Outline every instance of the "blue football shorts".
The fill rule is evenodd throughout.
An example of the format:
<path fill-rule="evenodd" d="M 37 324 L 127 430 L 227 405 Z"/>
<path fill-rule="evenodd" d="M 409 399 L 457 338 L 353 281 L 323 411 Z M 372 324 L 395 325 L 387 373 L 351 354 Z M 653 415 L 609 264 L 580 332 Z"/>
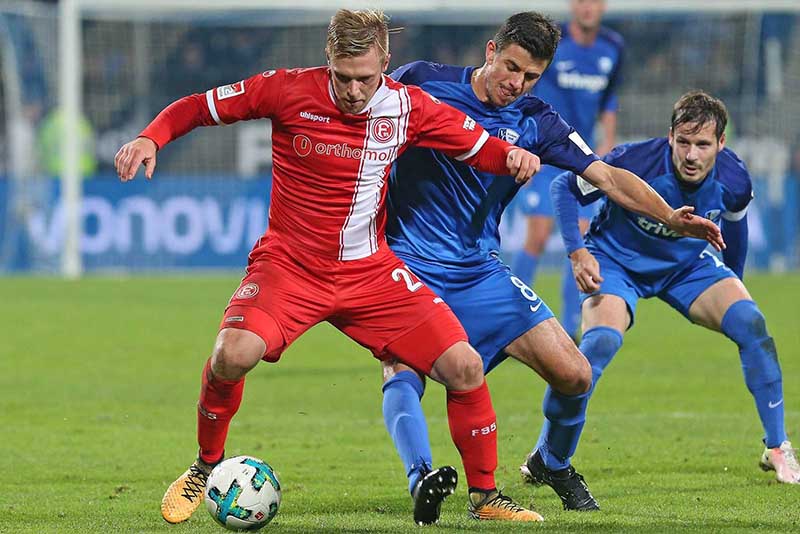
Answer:
<path fill-rule="evenodd" d="M 586 247 L 598 261 L 603 279 L 600 290 L 591 294 L 581 293 L 581 304 L 591 295 L 609 294 L 618 296 L 625 300 L 631 319 L 629 328 L 633 326 L 637 301 L 641 298 L 658 297 L 689 319 L 689 309 L 695 300 L 707 289 L 720 280 L 737 276 L 722 261 L 709 251 L 705 249 L 687 268 L 658 277 L 640 275 L 630 271 L 590 244 Z"/>
<path fill-rule="evenodd" d="M 514 340 L 541 322 L 554 316 L 551 310 L 535 292 L 512 273 L 509 267 L 493 254 L 478 264 L 466 266 L 443 265 L 430 261 L 398 254 L 407 267 L 444 300 L 461 322 L 469 338 L 470 343 L 480 355 L 484 364 L 484 372 L 488 373 L 508 356 L 502 351 Z"/>
<path fill-rule="evenodd" d="M 518 206 L 522 214 L 526 216 L 535 216 L 554 217 L 554 213 L 550 190 L 553 179 L 564 172 L 562 169 L 548 165 L 543 165 L 539 172 L 535 174 L 529 183 L 521 187 L 517 195 Z M 586 206 L 579 206 L 579 219 L 591 219 L 596 213 L 599 202 L 595 202 Z"/>

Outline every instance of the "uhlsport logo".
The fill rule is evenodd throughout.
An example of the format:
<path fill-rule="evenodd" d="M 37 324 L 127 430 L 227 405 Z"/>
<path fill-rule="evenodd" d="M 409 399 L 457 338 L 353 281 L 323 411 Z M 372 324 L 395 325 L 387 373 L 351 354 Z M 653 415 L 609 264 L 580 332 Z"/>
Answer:
<path fill-rule="evenodd" d="M 714 221 L 719 218 L 720 214 L 721 214 L 721 210 L 717 209 L 712 209 L 714 210 L 710 210 L 705 213 L 705 218 L 710 219 L 708 220 Z"/>
<path fill-rule="evenodd" d="M 372 123 L 371 132 L 373 138 L 380 143 L 388 143 L 394 136 L 395 127 L 393 122 L 391 119 L 384 117 L 379 117 Z"/>
<path fill-rule="evenodd" d="M 317 122 L 329 124 L 330 122 L 330 117 L 326 116 L 316 115 L 316 114 L 304 111 L 301 111 L 299 115 L 302 118 L 309 120 L 313 122 Z"/>
<path fill-rule="evenodd" d="M 239 288 L 236 292 L 234 296 L 238 299 L 247 299 L 255 297 L 259 292 L 259 286 L 256 284 L 251 282 L 244 285 Z"/>

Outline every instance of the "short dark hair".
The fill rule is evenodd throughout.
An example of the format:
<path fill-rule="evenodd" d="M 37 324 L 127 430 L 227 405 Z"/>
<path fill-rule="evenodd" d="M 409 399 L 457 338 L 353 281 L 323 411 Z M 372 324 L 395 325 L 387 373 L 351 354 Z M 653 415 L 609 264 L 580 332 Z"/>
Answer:
<path fill-rule="evenodd" d="M 511 44 L 515 44 L 526 50 L 534 59 L 545 60 L 549 63 L 553 58 L 562 33 L 558 27 L 549 17 L 537 12 L 530 11 L 517 13 L 508 18 L 499 29 L 493 39 L 499 52 Z"/>
<path fill-rule="evenodd" d="M 715 134 L 718 141 L 724 132 L 728 121 L 728 114 L 725 104 L 719 99 L 699 90 L 695 90 L 683 94 L 674 105 L 671 120 L 671 128 L 673 133 L 678 126 L 685 124 L 695 124 L 695 128 L 689 133 L 696 133 L 706 125 L 713 121 L 715 125 Z"/>

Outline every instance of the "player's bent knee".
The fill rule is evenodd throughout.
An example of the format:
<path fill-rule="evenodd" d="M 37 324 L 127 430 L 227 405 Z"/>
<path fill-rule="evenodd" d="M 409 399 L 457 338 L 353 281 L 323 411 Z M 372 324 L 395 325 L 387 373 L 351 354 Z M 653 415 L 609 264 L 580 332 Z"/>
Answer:
<path fill-rule="evenodd" d="M 484 377 L 482 360 L 470 345 L 465 342 L 458 342 L 443 353 L 436 361 L 434 365 L 432 377 L 444 383 L 448 389 L 459 390 L 467 390 L 477 388 L 483 383 Z"/>
<path fill-rule="evenodd" d="M 462 376 L 463 381 L 466 388 L 473 388 L 478 387 L 484 382 L 483 362 L 477 354 L 469 354 L 467 357 L 467 361 L 464 367 L 464 372 Z"/>
<path fill-rule="evenodd" d="M 225 329 L 219 332 L 212 357 L 212 370 L 217 377 L 224 380 L 236 380 L 242 377 L 259 362 L 266 349 L 266 343 L 256 334 L 247 330 L 235 329 Z"/>
<path fill-rule="evenodd" d="M 483 364 L 481 358 L 472 350 L 467 351 L 461 351 L 456 369 L 455 383 L 451 384 L 451 389 L 467 390 L 478 387 L 484 382 Z"/>
<path fill-rule="evenodd" d="M 591 389 L 592 381 L 592 368 L 588 361 L 585 357 L 581 357 L 578 361 L 577 368 L 574 374 L 573 380 L 571 383 L 571 391 L 567 394 L 574 395 L 580 395 L 587 392 Z"/>
<path fill-rule="evenodd" d="M 720 327 L 721 331 L 734 342 L 741 347 L 760 339 L 768 337 L 766 325 L 766 319 L 754 301 L 750 300 L 741 300 L 732 304 L 725 313 L 722 319 Z"/>
<path fill-rule="evenodd" d="M 729 307 L 722 319 L 721 326 L 723 333 L 738 345 L 746 383 L 751 390 L 763 384 L 768 384 L 782 380 L 782 375 L 778 359 L 777 350 L 773 339 L 767 332 L 765 317 L 754 302 L 750 300 L 742 300 L 736 302 Z"/>
<path fill-rule="evenodd" d="M 590 390 L 592 382 L 592 369 L 588 361 L 579 351 L 576 358 L 571 358 L 569 362 L 562 362 L 556 374 L 549 381 L 552 388 L 563 395 L 570 396 L 574 396 L 584 394 Z"/>

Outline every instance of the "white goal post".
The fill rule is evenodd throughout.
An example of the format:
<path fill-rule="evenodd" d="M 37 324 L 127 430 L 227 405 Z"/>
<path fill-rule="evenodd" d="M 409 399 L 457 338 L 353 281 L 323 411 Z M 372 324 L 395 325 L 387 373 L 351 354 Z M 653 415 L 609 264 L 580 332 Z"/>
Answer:
<path fill-rule="evenodd" d="M 212 15 L 218 13 L 223 16 L 238 12 L 275 10 L 275 16 L 269 24 L 318 24 L 326 22 L 337 7 L 358 8 L 382 8 L 390 15 L 409 14 L 445 25 L 456 19 L 460 21 L 478 21 L 483 24 L 500 22 L 510 13 L 533 9 L 555 15 L 565 14 L 568 4 L 567 0 L 541 0 L 537 2 L 512 0 L 497 0 L 488 4 L 485 0 L 423 0 L 343 1 L 339 7 L 328 0 L 185 0 L 138 0 L 134 2 L 120 2 L 116 0 L 61 0 L 59 8 L 59 64 L 58 99 L 64 118 L 65 134 L 62 159 L 65 168 L 61 178 L 65 213 L 64 244 L 61 266 L 62 275 L 67 278 L 79 278 L 83 271 L 80 248 L 82 188 L 80 172 L 80 155 L 79 119 L 82 115 L 82 20 L 89 18 L 121 21 L 150 20 L 160 17 L 189 17 L 193 14 Z M 796 0 L 716 0 L 661 0 L 657 3 L 638 0 L 608 0 L 609 15 L 645 11 L 649 13 L 668 12 L 705 12 L 730 13 L 746 11 L 769 12 L 800 12 L 800 3 Z"/>

